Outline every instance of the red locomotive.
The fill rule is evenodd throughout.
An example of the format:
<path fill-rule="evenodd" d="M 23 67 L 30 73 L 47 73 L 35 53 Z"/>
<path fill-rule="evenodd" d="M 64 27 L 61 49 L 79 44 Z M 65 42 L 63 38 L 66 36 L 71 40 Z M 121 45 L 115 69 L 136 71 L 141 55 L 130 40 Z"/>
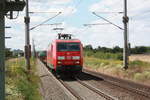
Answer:
<path fill-rule="evenodd" d="M 59 74 L 62 73 L 68 73 L 73 74 L 73 75 L 78 73 L 82 71 L 83 61 L 83 46 L 80 40 L 76 39 L 72 39 L 71 34 L 58 34 L 58 39 L 54 40 L 51 45 L 49 45 L 47 52 L 47 63 L 48 67 L 49 67 L 54 71 Z"/>

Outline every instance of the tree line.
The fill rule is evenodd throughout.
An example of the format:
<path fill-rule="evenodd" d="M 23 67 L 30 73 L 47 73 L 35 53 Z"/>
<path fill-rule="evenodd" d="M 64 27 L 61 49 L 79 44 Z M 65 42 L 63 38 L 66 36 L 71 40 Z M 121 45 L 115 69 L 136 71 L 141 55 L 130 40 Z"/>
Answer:
<path fill-rule="evenodd" d="M 116 46 L 112 48 L 98 46 L 97 48 L 93 48 L 91 44 L 84 46 L 84 50 L 87 51 L 92 51 L 94 53 L 98 52 L 107 53 L 122 53 L 123 52 L 123 48 L 121 48 L 118 46 Z M 139 54 L 150 53 L 150 47 L 142 46 L 137 46 L 133 48 L 130 48 L 130 53 L 133 54 Z M 12 53 L 15 52 L 10 49 L 12 48 L 5 48 L 5 54 L 6 58 L 15 57 L 19 56 L 18 55 L 18 53 L 14 54 Z M 24 55 L 22 54 L 21 54 L 22 56 Z"/>
<path fill-rule="evenodd" d="M 116 46 L 112 48 L 103 47 L 99 46 L 97 48 L 93 48 L 92 45 L 89 44 L 89 45 L 84 46 L 84 50 L 87 51 L 100 52 L 98 51 L 105 53 L 122 53 L 123 52 L 123 48 L 121 48 L 118 46 Z M 132 54 L 139 54 L 150 53 L 150 47 L 142 46 L 137 46 L 133 48 L 128 49 L 130 50 L 128 51 Z"/>
<path fill-rule="evenodd" d="M 6 59 L 19 57 L 24 56 L 24 52 L 23 51 L 19 49 L 13 50 L 10 49 L 12 48 L 5 48 L 5 57 Z"/>

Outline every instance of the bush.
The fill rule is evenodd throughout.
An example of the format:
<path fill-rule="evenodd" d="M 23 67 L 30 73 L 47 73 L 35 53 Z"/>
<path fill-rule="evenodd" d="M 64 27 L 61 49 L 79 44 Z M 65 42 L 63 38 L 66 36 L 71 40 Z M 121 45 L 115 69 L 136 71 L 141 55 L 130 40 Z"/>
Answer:
<path fill-rule="evenodd" d="M 23 95 L 25 100 L 40 100 L 40 98 L 39 94 L 37 90 L 38 90 L 38 86 L 37 83 L 35 83 L 36 76 L 35 76 L 31 75 L 33 76 L 24 77 L 20 78 L 17 82 L 17 87 L 19 92 Z M 32 81 L 28 81 L 28 77 L 30 79 L 32 79 Z"/>
<path fill-rule="evenodd" d="M 106 53 L 97 51 L 93 52 L 93 51 L 86 50 L 85 52 L 84 50 L 84 56 L 93 57 L 101 59 L 110 59 L 119 60 L 123 60 L 123 55 L 120 53 Z"/>

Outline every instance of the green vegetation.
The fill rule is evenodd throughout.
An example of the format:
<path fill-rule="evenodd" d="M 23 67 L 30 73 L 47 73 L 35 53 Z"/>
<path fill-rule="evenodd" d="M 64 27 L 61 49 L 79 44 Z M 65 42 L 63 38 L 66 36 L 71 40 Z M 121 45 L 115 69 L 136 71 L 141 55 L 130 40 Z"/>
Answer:
<path fill-rule="evenodd" d="M 108 53 L 110 52 L 107 53 L 99 51 L 93 51 L 87 50 L 84 52 L 84 56 L 91 57 L 100 58 L 98 59 L 103 59 L 116 60 L 122 60 L 123 56 L 122 57 L 122 53 Z"/>
<path fill-rule="evenodd" d="M 129 64 L 129 68 L 128 70 L 124 70 L 122 64 L 123 66 L 123 62 L 119 60 L 102 59 L 100 59 L 93 57 L 84 57 L 84 62 L 85 60 L 84 66 L 85 64 L 86 68 L 100 72 L 115 76 L 122 78 L 124 78 L 136 81 L 142 82 L 146 82 L 150 80 L 150 63 L 141 61 L 131 61 Z"/>
<path fill-rule="evenodd" d="M 7 60 L 12 58 L 23 57 L 24 54 L 22 50 L 16 49 L 18 50 L 11 50 L 11 48 L 5 48 L 5 59 Z"/>
<path fill-rule="evenodd" d="M 35 59 L 32 59 L 31 62 L 32 69 L 29 75 L 25 66 L 25 62 L 23 58 L 19 58 L 21 59 L 11 59 L 6 62 L 6 91 L 7 97 L 6 95 L 6 100 L 41 100 L 41 97 L 38 90 L 39 77 L 36 75 L 35 74 L 36 70 L 35 65 L 35 61 L 36 63 Z"/>
<path fill-rule="evenodd" d="M 99 46 L 97 48 L 93 49 L 92 45 L 86 45 L 84 48 L 85 51 L 99 52 L 108 53 L 122 53 L 123 52 L 123 48 L 121 48 L 118 46 L 116 46 L 112 48 L 103 47 Z M 133 48 L 130 48 L 130 53 L 135 54 L 141 54 L 146 53 L 150 53 L 150 47 L 141 46 L 137 46 Z"/>
<path fill-rule="evenodd" d="M 131 48 L 131 53 L 134 54 L 139 54 L 146 53 L 150 53 L 150 47 L 140 46 L 138 46 L 134 48 Z"/>
<path fill-rule="evenodd" d="M 136 61 L 130 61 L 129 64 L 129 68 L 128 70 L 124 70 L 123 67 L 123 58 L 122 53 L 123 55 L 123 49 L 117 46 L 113 48 L 100 47 L 93 49 L 94 48 L 90 45 L 88 45 L 84 47 L 84 66 L 89 69 L 92 70 L 96 70 L 94 71 L 100 72 L 114 76 L 127 79 L 149 84 L 150 82 L 150 62 Z M 146 47 L 143 46 L 139 47 L 131 48 L 131 53 L 137 54 L 148 53 L 150 52 L 150 47 Z"/>
<path fill-rule="evenodd" d="M 13 57 L 13 53 L 9 48 L 5 48 L 5 53 L 6 59 L 10 59 L 9 58 Z"/>
<path fill-rule="evenodd" d="M 105 70 L 103 69 L 115 68 L 119 68 L 117 67 L 121 68 L 122 66 L 122 61 L 118 60 L 114 60 L 110 59 L 112 60 L 108 59 L 100 59 L 92 57 L 84 57 L 84 62 L 85 66 L 89 67 L 93 69 L 94 68 L 96 70 L 101 69 Z"/>
<path fill-rule="evenodd" d="M 133 67 L 137 66 L 135 65 L 144 66 L 149 66 L 149 63 L 148 62 L 144 62 L 139 60 L 134 61 L 130 62 L 130 65 Z"/>

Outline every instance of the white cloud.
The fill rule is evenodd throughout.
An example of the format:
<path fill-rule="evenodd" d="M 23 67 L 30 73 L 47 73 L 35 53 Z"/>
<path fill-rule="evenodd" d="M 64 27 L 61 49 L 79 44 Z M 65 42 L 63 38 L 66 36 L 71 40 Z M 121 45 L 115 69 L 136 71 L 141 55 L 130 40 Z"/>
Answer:
<path fill-rule="evenodd" d="M 61 15 L 60 15 L 55 18 L 63 18 L 67 16 L 69 16 L 75 13 L 76 12 L 76 8 L 70 5 L 66 6 L 65 4 L 67 4 L 71 2 L 73 0 L 35 0 L 33 1 L 29 1 L 29 10 L 33 12 L 56 12 L 54 13 L 38 13 L 30 14 L 31 21 L 30 22 L 30 27 L 32 27 L 39 24 L 47 19 L 52 17 L 56 15 L 58 11 L 59 12 L 62 12 Z M 17 19 L 13 20 L 6 19 L 6 25 L 11 26 L 12 28 L 7 30 L 8 33 L 11 33 L 9 34 L 7 34 L 12 36 L 12 39 L 6 41 L 6 46 L 13 48 L 19 48 L 24 49 L 25 33 L 25 26 L 24 22 L 25 10 L 24 8 L 24 11 L 19 13 L 21 14 L 19 16 Z M 47 43 L 49 43 L 50 42 L 48 40 L 53 38 L 57 36 L 52 36 L 49 34 L 51 31 L 51 29 L 49 29 L 49 25 L 46 30 L 42 26 L 38 29 L 37 27 L 37 29 L 30 32 L 31 38 L 33 37 L 39 38 L 38 40 L 36 41 L 38 42 L 42 45 L 39 47 L 43 49 L 48 45 L 44 43 L 44 45 L 42 42 L 43 40 L 48 41 Z M 43 37 L 41 38 L 38 37 Z"/>
<path fill-rule="evenodd" d="M 90 11 L 94 12 L 93 11 L 98 12 L 102 12 L 105 11 L 103 12 L 107 11 L 105 12 L 110 11 L 122 11 L 123 9 L 122 8 L 123 4 L 123 0 L 122 2 L 119 0 L 101 0 L 100 2 L 93 4 L 90 8 L 89 7 Z M 121 9 L 120 10 L 120 8 L 121 8 Z"/>
<path fill-rule="evenodd" d="M 112 25 L 100 26 L 87 27 L 83 28 L 79 28 L 72 26 L 68 25 L 67 23 L 63 23 L 63 27 L 65 27 L 64 33 L 71 33 L 78 38 L 84 43 L 82 44 L 92 44 L 94 47 L 101 46 L 113 47 L 117 45 L 123 47 L 123 31 L 119 29 Z M 131 20 L 130 21 L 129 27 L 130 37 L 130 41 L 132 46 L 141 45 L 145 45 L 149 46 L 150 44 L 150 40 L 147 38 L 150 37 L 149 31 L 150 33 L 149 24 L 149 16 L 146 11 L 149 9 L 149 5 L 148 7 L 149 2 L 144 2 L 142 6 L 140 2 L 144 0 L 137 0 L 135 4 L 133 1 L 129 1 L 128 4 L 128 13 Z M 123 11 L 123 0 L 121 3 L 120 0 L 103 0 L 98 3 L 93 4 L 89 9 L 90 11 L 103 12 L 103 11 L 110 12 L 108 11 L 114 12 L 118 12 Z M 101 15 L 109 20 L 114 23 L 122 27 L 123 27 L 122 18 L 123 15 L 119 14 L 99 14 Z M 46 42 L 44 43 L 49 43 L 51 41 L 55 38 L 56 38 L 56 34 L 54 31 L 48 32 L 50 31 L 44 32 L 45 31 L 41 32 L 49 35 L 43 36 Z M 95 20 L 88 23 L 102 23 L 106 22 L 100 19 L 99 20 Z M 43 45 L 39 45 L 39 49 L 43 47 L 43 49 L 49 44 L 45 44 L 41 42 L 39 42 Z M 139 16 L 135 16 L 142 13 L 143 15 Z M 61 8 L 61 11 L 66 10 L 66 9 Z M 40 41 L 44 40 L 42 38 L 38 40 Z M 70 10 L 75 8 L 70 7 Z M 51 10 L 54 11 L 55 11 L 55 9 Z M 36 37 L 40 37 L 42 36 L 38 36 Z M 70 12 L 69 9 L 68 12 Z M 147 18 L 144 17 L 148 16 L 147 17 Z M 51 33 L 51 37 L 50 35 Z"/>
<path fill-rule="evenodd" d="M 65 27 L 64 33 L 71 33 L 78 38 L 84 43 L 82 44 L 91 44 L 95 47 L 100 46 L 114 47 L 114 46 L 118 45 L 123 47 L 123 31 L 117 28 L 112 25 L 108 25 L 102 26 L 102 25 L 90 27 L 78 27 L 72 26 L 65 22 L 64 21 L 62 26 L 59 27 Z M 150 9 L 150 1 L 146 0 L 138 0 L 134 1 L 132 0 L 128 1 L 128 14 L 130 19 L 129 26 L 129 32 L 130 41 L 132 46 L 141 45 L 145 45 L 150 46 L 150 38 L 149 40 L 150 34 L 150 27 L 149 29 L 150 23 Z M 62 18 L 63 19 L 76 13 L 78 9 L 77 10 L 74 6 L 68 5 L 72 0 L 33 0 L 35 1 L 30 1 L 30 11 L 39 12 L 37 11 L 54 12 L 64 12 L 59 16 L 57 16 L 58 19 Z M 19 48 L 23 49 L 24 47 L 25 36 L 24 27 L 24 12 L 22 12 L 17 20 L 6 20 L 6 25 L 11 25 L 13 29 L 9 29 L 5 31 L 11 34 L 5 34 L 7 35 L 11 35 L 12 39 L 6 41 L 7 46 L 13 48 Z M 41 25 L 41 27 L 34 30 L 30 32 L 31 36 L 31 38 L 34 38 L 36 43 L 36 47 L 39 49 L 46 49 L 48 44 L 54 39 L 56 38 L 57 34 L 56 32 L 51 29 L 57 26 L 46 26 L 42 27 Z M 117 0 L 102 0 L 97 3 L 93 4 L 89 7 L 89 11 L 92 12 L 94 11 L 99 12 L 118 12 L 123 11 L 123 1 Z M 36 25 L 53 16 L 57 14 L 55 13 L 45 13 L 41 14 L 30 14 L 31 18 L 31 22 L 30 25 L 31 27 Z M 122 27 L 123 27 L 122 18 L 123 14 L 111 14 L 97 13 L 114 23 Z M 86 23 L 104 23 L 103 19 L 99 19 Z M 94 19 L 97 19 L 96 15 Z"/>
<path fill-rule="evenodd" d="M 55 4 L 65 4 L 71 2 L 73 0 L 52 0 L 52 3 Z"/>
<path fill-rule="evenodd" d="M 61 16 L 65 17 L 67 16 L 74 15 L 72 14 L 76 13 L 77 9 L 75 7 L 71 6 L 65 7 L 66 6 L 58 7 L 60 6 L 54 8 L 50 8 L 46 11 L 51 12 L 61 12 Z"/>
<path fill-rule="evenodd" d="M 150 40 L 146 37 L 150 37 L 150 33 L 149 35 L 150 29 L 149 30 L 150 22 L 149 24 L 150 18 L 150 5 L 150 1 L 146 0 L 138 0 L 134 1 L 132 0 L 128 0 L 128 15 L 130 19 L 129 24 L 129 38 L 132 46 L 141 45 L 145 45 L 150 46 Z M 119 12 L 123 11 L 123 1 L 117 0 L 101 0 L 101 1 L 90 6 L 89 11 L 94 12 Z M 113 14 L 109 14 L 99 13 L 98 14 L 104 17 L 114 23 L 115 23 L 120 26 L 123 27 L 122 20 L 122 16 L 124 15 L 115 14 L 113 17 Z M 118 28 L 118 30 L 110 27 L 109 30 L 109 31 L 108 30 L 104 28 L 105 32 L 111 32 L 110 33 L 112 34 L 113 37 L 115 34 L 115 32 L 118 33 L 122 34 L 121 30 L 120 33 Z M 110 37 L 107 39 L 111 41 L 111 43 L 115 43 L 115 41 L 110 39 L 112 38 Z M 119 39 L 122 38 L 122 41 L 120 41 L 121 42 L 123 41 L 123 37 L 119 37 L 118 35 L 118 39 L 116 38 L 116 42 Z M 98 36 L 103 36 L 101 35 L 100 35 L 97 33 Z M 97 28 L 93 30 L 98 30 L 98 28 Z M 98 22 L 98 21 L 99 20 L 95 21 Z M 119 40 L 118 42 L 116 43 L 119 43 Z M 101 32 L 100 30 L 99 32 Z M 108 36 L 107 34 L 106 36 Z M 123 45 L 122 43 L 121 45 Z"/>

